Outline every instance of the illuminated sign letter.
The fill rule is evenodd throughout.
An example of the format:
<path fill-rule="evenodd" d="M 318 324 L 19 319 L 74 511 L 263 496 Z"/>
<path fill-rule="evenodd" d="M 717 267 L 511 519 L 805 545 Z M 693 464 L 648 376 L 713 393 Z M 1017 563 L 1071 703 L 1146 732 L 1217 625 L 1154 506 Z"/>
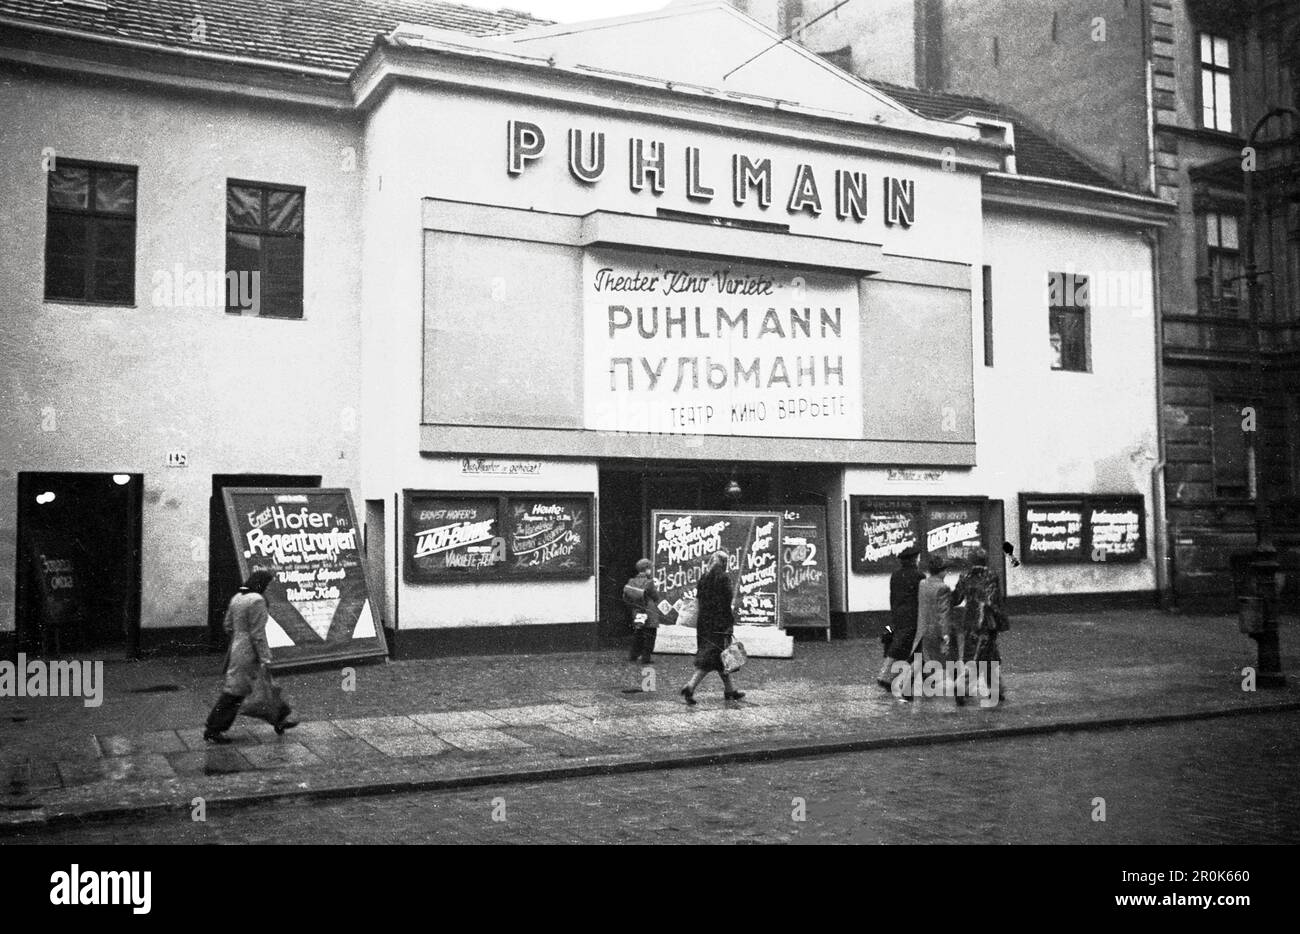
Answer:
<path fill-rule="evenodd" d="M 650 157 L 645 155 L 646 141 L 638 138 L 631 138 L 629 150 L 629 176 L 631 189 L 636 192 L 642 192 L 649 176 L 652 192 L 657 195 L 662 194 L 664 190 L 665 162 L 665 145 L 660 142 L 649 142 Z"/>
<path fill-rule="evenodd" d="M 847 219 L 851 214 L 856 221 L 860 222 L 865 219 L 867 211 L 866 173 L 837 170 L 836 175 L 836 214 L 841 219 Z"/>
<path fill-rule="evenodd" d="M 914 181 L 884 177 L 885 213 L 884 220 L 887 225 L 899 224 L 904 227 L 910 227 L 914 221 Z"/>
<path fill-rule="evenodd" d="M 593 131 L 590 135 L 590 151 L 584 151 L 583 133 L 575 128 L 568 131 L 569 148 L 568 153 L 569 169 L 574 178 L 583 183 L 592 184 L 599 180 L 605 170 L 605 133 Z"/>
<path fill-rule="evenodd" d="M 822 204 L 815 177 L 811 166 L 804 164 L 799 164 L 788 204 L 788 210 L 793 213 L 806 210 L 813 216 L 819 216 L 822 211 Z"/>
<path fill-rule="evenodd" d="M 699 165 L 700 151 L 698 147 L 686 147 L 686 161 L 687 197 L 693 200 L 704 201 L 711 201 L 715 193 L 713 188 L 702 185 L 700 181 L 700 169 Z"/>

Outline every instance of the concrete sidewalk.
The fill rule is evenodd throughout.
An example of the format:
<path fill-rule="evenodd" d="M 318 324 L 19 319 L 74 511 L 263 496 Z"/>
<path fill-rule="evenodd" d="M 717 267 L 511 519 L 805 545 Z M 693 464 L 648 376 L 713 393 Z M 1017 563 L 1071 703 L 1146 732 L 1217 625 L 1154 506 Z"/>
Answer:
<path fill-rule="evenodd" d="M 946 698 L 903 704 L 873 683 L 881 659 L 879 642 L 799 642 L 792 660 L 752 660 L 737 677 L 746 698 L 726 705 L 714 675 L 700 688 L 698 707 L 686 707 L 677 692 L 690 673 L 690 657 L 658 656 L 645 692 L 643 666 L 625 663 L 621 652 L 415 660 L 356 666 L 354 691 L 339 670 L 284 674 L 280 679 L 303 724 L 280 738 L 264 723 L 240 718 L 229 746 L 208 747 L 200 728 L 216 692 L 219 657 L 106 662 L 104 704 L 88 709 L 76 698 L 0 698 L 0 832 L 141 810 L 171 809 L 187 820 L 193 798 L 203 798 L 209 814 L 223 805 L 290 795 L 342 795 L 459 786 L 857 749 L 1300 708 L 1300 640 L 1294 623 L 1282 624 L 1284 666 L 1290 674 L 1287 689 L 1243 692 L 1241 669 L 1254 663 L 1253 643 L 1237 632 L 1235 618 L 1170 616 L 1152 611 L 1017 617 L 1014 630 L 1001 636 L 1006 704 L 984 709 L 974 699 L 960 708 Z"/>

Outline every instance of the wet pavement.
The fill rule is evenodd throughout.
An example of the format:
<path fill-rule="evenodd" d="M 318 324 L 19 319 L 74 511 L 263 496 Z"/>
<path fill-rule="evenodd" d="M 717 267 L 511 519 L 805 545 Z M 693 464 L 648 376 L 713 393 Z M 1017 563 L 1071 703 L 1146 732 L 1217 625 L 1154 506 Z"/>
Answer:
<path fill-rule="evenodd" d="M 699 689 L 699 705 L 688 709 L 675 692 L 691 673 L 689 656 L 658 656 L 653 667 L 628 664 L 619 652 L 407 660 L 280 676 L 303 724 L 282 737 L 260 722 L 240 718 L 228 747 L 205 746 L 200 727 L 215 694 L 220 656 L 105 662 L 105 703 L 90 709 L 74 698 L 0 698 L 0 828 L 151 808 L 185 811 L 196 796 L 215 805 L 272 796 L 349 794 L 354 789 L 403 790 L 634 769 L 995 736 L 1152 719 L 1231 714 L 1300 702 L 1300 676 L 1283 690 L 1242 691 L 1242 669 L 1254 663 L 1253 643 L 1238 633 L 1234 618 L 1170 616 L 1152 612 L 1115 613 L 1021 617 L 1001 639 L 1009 702 L 990 708 L 933 698 L 905 705 L 873 683 L 881 654 L 878 642 L 799 642 L 794 660 L 752 660 L 737 677 L 747 695 L 741 703 L 724 703 L 715 677 Z M 1285 667 L 1296 670 L 1298 627 L 1288 621 L 1281 632 Z"/>

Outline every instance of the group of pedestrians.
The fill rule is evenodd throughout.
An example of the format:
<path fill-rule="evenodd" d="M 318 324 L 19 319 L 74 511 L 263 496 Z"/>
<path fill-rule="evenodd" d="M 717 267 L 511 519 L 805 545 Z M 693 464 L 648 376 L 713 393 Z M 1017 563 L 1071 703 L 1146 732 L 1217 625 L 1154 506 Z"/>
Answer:
<path fill-rule="evenodd" d="M 927 556 L 925 574 L 917 567 L 918 549 L 909 547 L 898 555 L 900 566 L 890 577 L 890 621 L 882 635 L 885 657 L 876 681 L 904 701 L 914 700 L 914 686 L 924 671 L 944 671 L 944 693 L 953 696 L 959 705 L 973 693 L 999 704 L 1008 698 L 999 678 L 1001 658 L 996 635 L 1009 628 L 1009 619 L 1003 607 L 1002 588 L 996 573 L 988 566 L 988 554 L 982 549 L 973 551 L 954 588 L 948 588 L 944 575 L 949 566 L 940 553 Z"/>

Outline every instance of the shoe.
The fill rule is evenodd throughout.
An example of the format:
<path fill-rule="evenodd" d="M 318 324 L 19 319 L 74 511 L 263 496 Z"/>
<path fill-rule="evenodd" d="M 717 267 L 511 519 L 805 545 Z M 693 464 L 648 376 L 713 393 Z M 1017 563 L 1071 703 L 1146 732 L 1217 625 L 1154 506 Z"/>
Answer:
<path fill-rule="evenodd" d="M 297 721 L 286 718 L 273 726 L 274 730 L 277 735 L 282 735 L 285 731 L 293 728 L 299 725 Z"/>
<path fill-rule="evenodd" d="M 233 742 L 230 738 L 220 733 L 205 731 L 203 738 L 208 744 L 219 745 L 229 744 Z"/>
<path fill-rule="evenodd" d="M 693 706 L 697 704 L 697 702 L 694 698 L 693 691 L 690 687 L 683 687 L 680 692 L 688 706 Z"/>
<path fill-rule="evenodd" d="M 905 695 L 899 695 L 898 699 L 900 703 L 913 703 L 913 698 L 909 696 Z"/>
<path fill-rule="evenodd" d="M 724 692 L 724 699 L 739 701 L 745 696 L 745 692 L 736 690 L 738 691 L 732 691 Z"/>
<path fill-rule="evenodd" d="M 877 684 L 886 690 L 892 690 L 892 682 L 884 679 L 877 679 L 876 682 Z"/>

